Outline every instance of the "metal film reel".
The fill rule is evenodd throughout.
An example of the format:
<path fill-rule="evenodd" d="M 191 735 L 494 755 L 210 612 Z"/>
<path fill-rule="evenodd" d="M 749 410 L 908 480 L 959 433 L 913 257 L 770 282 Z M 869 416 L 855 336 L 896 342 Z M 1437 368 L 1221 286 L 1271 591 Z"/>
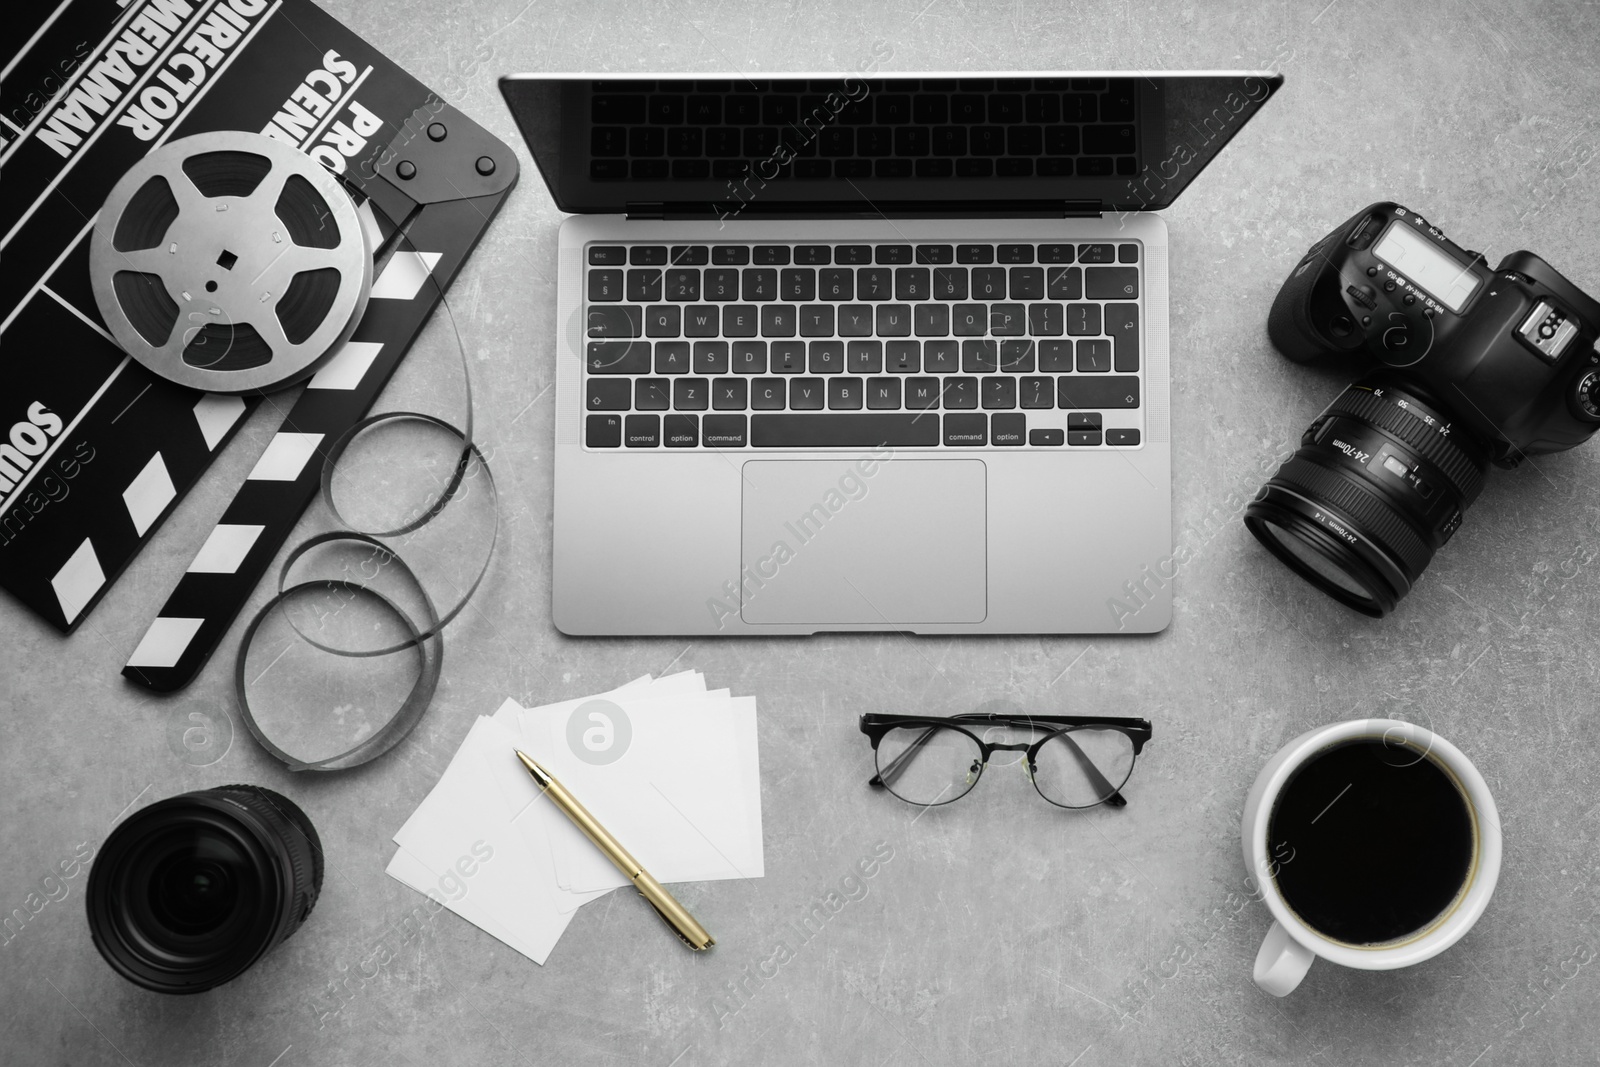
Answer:
<path fill-rule="evenodd" d="M 307 377 L 348 338 L 365 308 L 372 283 L 373 259 L 355 205 L 341 184 L 318 163 L 290 147 L 260 134 L 221 130 L 175 140 L 144 157 L 117 182 L 98 216 L 91 245 L 90 273 L 97 304 L 118 343 L 139 363 L 170 381 L 209 392 L 238 393 L 272 389 Z"/>

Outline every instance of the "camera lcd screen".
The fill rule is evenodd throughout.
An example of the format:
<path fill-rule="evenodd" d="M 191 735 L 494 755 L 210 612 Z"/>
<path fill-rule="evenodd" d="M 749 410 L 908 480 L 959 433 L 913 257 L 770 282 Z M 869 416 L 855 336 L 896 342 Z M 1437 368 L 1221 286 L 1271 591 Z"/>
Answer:
<path fill-rule="evenodd" d="M 1479 285 L 1479 278 L 1405 223 L 1396 221 L 1372 249 L 1375 255 L 1405 275 L 1453 312 L 1458 312 Z"/>

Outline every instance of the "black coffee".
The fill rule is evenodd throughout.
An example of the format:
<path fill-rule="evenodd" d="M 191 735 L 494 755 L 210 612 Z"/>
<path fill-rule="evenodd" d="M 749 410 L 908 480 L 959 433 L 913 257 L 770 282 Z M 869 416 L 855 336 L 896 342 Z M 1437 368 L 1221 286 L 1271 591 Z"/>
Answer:
<path fill-rule="evenodd" d="M 1275 882 L 1291 909 L 1312 928 L 1335 940 L 1355 944 L 1378 944 L 1398 939 L 1425 927 L 1453 903 L 1467 877 L 1475 846 L 1471 817 L 1463 794 L 1439 765 L 1415 748 L 1377 739 L 1363 739 L 1338 744 L 1314 756 L 1295 771 L 1280 793 L 1268 827 L 1269 856 L 1279 863 Z"/>

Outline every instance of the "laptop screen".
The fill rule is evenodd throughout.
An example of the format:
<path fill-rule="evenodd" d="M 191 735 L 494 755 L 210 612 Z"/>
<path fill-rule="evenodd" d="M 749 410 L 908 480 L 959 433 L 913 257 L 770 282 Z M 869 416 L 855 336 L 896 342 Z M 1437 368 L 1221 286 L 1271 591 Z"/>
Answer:
<path fill-rule="evenodd" d="M 501 78 L 501 89 L 558 207 L 569 213 L 685 214 L 741 217 L 939 214 L 984 215 L 1145 210 L 1167 207 L 1275 91 L 1283 79 L 1273 73 L 1047 75 L 865 77 L 839 75 L 715 76 L 518 75 Z"/>

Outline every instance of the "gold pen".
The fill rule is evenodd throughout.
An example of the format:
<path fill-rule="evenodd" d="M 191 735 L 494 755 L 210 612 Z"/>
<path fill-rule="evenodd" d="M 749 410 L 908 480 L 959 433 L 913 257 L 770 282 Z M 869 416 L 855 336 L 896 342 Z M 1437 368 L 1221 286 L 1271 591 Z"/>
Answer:
<path fill-rule="evenodd" d="M 684 943 L 693 950 L 703 951 L 715 944 L 714 939 L 674 897 L 642 867 L 631 855 L 557 779 L 521 750 L 516 750 L 517 756 L 541 790 L 635 886 L 640 893 Z"/>

